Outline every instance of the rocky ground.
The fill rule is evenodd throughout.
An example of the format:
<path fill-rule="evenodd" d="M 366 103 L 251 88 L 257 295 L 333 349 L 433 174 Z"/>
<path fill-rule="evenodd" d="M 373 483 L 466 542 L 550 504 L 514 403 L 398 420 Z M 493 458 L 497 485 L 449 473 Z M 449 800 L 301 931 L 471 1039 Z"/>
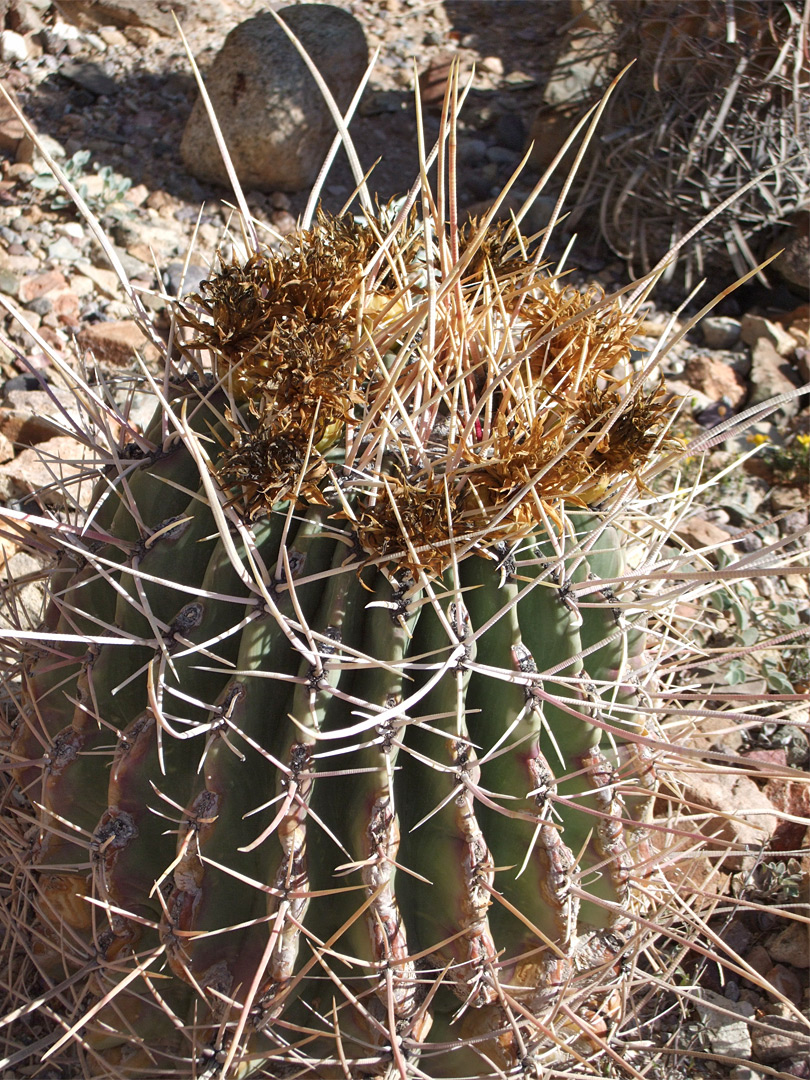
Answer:
<path fill-rule="evenodd" d="M 227 191 L 192 178 L 183 166 L 177 150 L 197 92 L 172 22 L 157 3 L 96 3 L 92 20 L 81 15 L 87 4 L 32 0 L 0 5 L 0 29 L 5 17 L 0 83 L 16 97 L 46 146 L 85 191 L 129 276 L 160 325 L 167 297 L 196 286 L 214 262 L 231 210 Z M 4 314 L 0 349 L 0 500 L 15 508 L 31 506 L 33 493 L 60 507 L 65 489 L 52 481 L 76 471 L 85 449 L 69 432 L 70 398 L 55 360 L 74 366 L 79 355 L 93 361 L 100 378 L 126 374 L 136 348 L 148 363 L 156 357 L 136 326 L 117 279 L 85 224 L 51 181 L 46 166 L 6 106 L 0 101 L 0 302 L 22 312 L 26 326 Z M 462 74 L 477 71 L 460 130 L 459 202 L 475 212 L 487 206 L 520 160 L 550 72 L 562 46 L 567 4 L 412 0 L 337 0 L 361 21 L 370 47 L 381 46 L 380 58 L 353 128 L 360 157 L 366 168 L 381 154 L 371 185 L 382 201 L 399 192 L 416 174 L 416 130 L 412 102 L 414 62 L 425 92 L 427 141 L 439 130 L 434 87 L 442 84 L 450 56 L 460 57 Z M 810 308 L 806 297 L 778 286 L 732 297 L 668 351 L 663 372 L 670 390 L 684 397 L 683 430 L 692 437 L 731 415 L 810 381 Z M 810 483 L 810 417 L 806 397 L 789 400 L 742 438 L 718 444 L 700 467 L 717 474 L 740 451 L 761 447 L 744 470 L 715 484 L 679 529 L 686 543 L 715 545 L 716 557 L 753 550 L 807 526 Z M 762 921 L 742 915 L 725 926 L 739 952 L 791 1002 L 807 1009 L 809 951 Z M 746 626 L 731 609 L 715 624 L 716 642 L 746 646 L 807 622 L 807 579 L 796 576 L 751 591 Z M 776 852 L 801 849 L 804 832 L 780 823 L 779 813 L 808 816 L 807 788 L 791 782 L 734 777 L 693 793 L 695 800 L 722 810 L 760 800 L 770 819 Z M 208 68 L 230 29 L 266 6 L 258 0 L 189 0 L 174 5 L 202 71 Z M 758 760 L 808 767 L 807 714 L 797 714 L 794 727 L 753 733 L 718 732 L 714 745 Z M 777 653 L 758 663 L 739 661 L 739 683 L 775 692 L 807 692 L 810 668 L 801 654 L 786 667 Z M 255 218 L 282 233 L 294 229 L 306 192 L 248 192 Z M 788 1026 L 783 1039 L 754 1030 L 754 1060 L 793 1076 L 809 1076 Z M 586 237 L 571 260 L 608 291 L 625 283 L 625 266 Z M 723 1002 L 780 1017 L 786 1007 L 747 986 L 714 985 L 707 975 L 707 990 L 726 995 Z M 688 315 L 652 301 L 638 343 L 640 353 L 653 348 L 671 319 L 684 324 Z M 352 192 L 352 180 L 341 161 L 324 188 L 324 204 L 337 210 Z M 5 578 L 27 574 L 31 557 L 0 535 Z M 528 219 L 529 230 L 540 228 L 550 200 L 541 198 Z M 529 172 L 517 185 L 518 193 L 529 191 L 537 177 Z M 79 487 L 71 495 L 80 505 L 90 494 Z M 784 854 L 784 878 L 790 878 L 792 856 Z M 739 1045 L 724 1052 L 745 1056 Z"/>

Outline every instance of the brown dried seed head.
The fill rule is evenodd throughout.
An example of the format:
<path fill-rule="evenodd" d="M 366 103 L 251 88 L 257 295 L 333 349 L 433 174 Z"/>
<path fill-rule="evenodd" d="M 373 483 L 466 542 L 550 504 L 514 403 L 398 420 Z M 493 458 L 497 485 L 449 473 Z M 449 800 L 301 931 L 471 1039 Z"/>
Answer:
<path fill-rule="evenodd" d="M 414 210 L 386 237 L 385 215 L 371 225 L 321 215 L 315 227 L 273 252 L 222 269 L 181 312 L 180 322 L 193 332 L 187 350 L 207 349 L 232 405 L 226 411 L 233 439 L 218 461 L 219 481 L 250 519 L 271 511 L 282 502 L 335 504 L 336 516 L 353 521 L 358 543 L 373 562 L 384 558 L 417 573 L 441 574 L 459 547 L 487 546 L 531 532 L 546 512 L 555 517 L 561 500 L 587 506 L 601 497 L 618 478 L 640 470 L 656 446 L 669 409 L 658 396 L 628 390 L 629 359 L 638 318 L 594 287 L 581 293 L 531 265 L 523 242 L 501 225 L 483 232 L 474 223 L 458 232 L 455 253 L 449 237 L 434 233 L 427 251 L 425 231 Z M 346 462 L 340 499 L 327 487 Z"/>

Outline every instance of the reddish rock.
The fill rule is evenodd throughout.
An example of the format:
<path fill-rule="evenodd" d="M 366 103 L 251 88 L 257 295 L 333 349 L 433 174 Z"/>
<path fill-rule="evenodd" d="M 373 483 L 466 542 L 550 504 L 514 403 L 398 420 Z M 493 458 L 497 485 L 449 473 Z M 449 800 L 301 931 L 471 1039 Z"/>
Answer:
<path fill-rule="evenodd" d="M 795 349 L 795 342 L 790 334 L 781 323 L 773 321 L 761 316 L 748 313 L 744 315 L 741 322 L 741 340 L 753 348 L 763 339 L 768 341 L 781 356 L 789 357 Z"/>
<path fill-rule="evenodd" d="M 441 108 L 443 101 L 454 53 L 445 53 L 437 56 L 434 60 L 419 76 L 419 85 L 421 101 L 424 106 Z"/>
<path fill-rule="evenodd" d="M 777 964 L 789 964 L 796 968 L 805 969 L 810 969 L 810 924 L 791 921 L 775 935 L 769 938 L 766 944 L 769 955 Z"/>
<path fill-rule="evenodd" d="M 143 184 L 138 184 L 129 189 L 124 197 L 125 201 L 135 206 L 141 206 L 146 200 L 149 194 L 149 189 Z"/>
<path fill-rule="evenodd" d="M 805 838 L 810 827 L 810 787 L 806 783 L 780 778 L 771 778 L 763 790 L 777 810 L 794 820 L 780 820 L 772 840 L 772 848 L 776 851 L 789 851 L 801 849 L 805 846 Z"/>
<path fill-rule="evenodd" d="M 40 274 L 36 274 L 22 279 L 19 290 L 19 300 L 25 304 L 54 290 L 67 288 L 67 282 L 63 274 L 57 270 L 51 270 Z"/>
<path fill-rule="evenodd" d="M 296 232 L 298 226 L 296 218 L 289 212 L 285 210 L 276 210 L 270 216 L 270 221 L 274 229 L 282 236 L 287 236 Z"/>
<path fill-rule="evenodd" d="M 773 805 L 750 777 L 715 774 L 693 770 L 676 773 L 678 784 L 672 793 L 683 798 L 683 813 L 694 818 L 694 830 L 711 839 L 709 845 L 723 858 L 722 867 L 727 870 L 742 870 L 753 864 L 753 855 L 772 835 L 778 824 Z"/>
<path fill-rule="evenodd" d="M 759 404 L 771 398 L 794 390 L 801 383 L 798 369 L 780 355 L 772 343 L 764 337 L 757 340 L 752 352 L 752 365 L 750 374 L 751 394 L 748 405 Z M 798 414 L 799 404 L 797 397 L 781 405 L 775 416 L 789 417 Z"/>
<path fill-rule="evenodd" d="M 4 434 L 0 430 L 0 463 L 10 460 L 14 455 L 14 446 L 11 440 Z"/>
<path fill-rule="evenodd" d="M 795 1004 L 801 1004 L 803 988 L 802 983 L 794 969 L 781 963 L 775 965 L 764 975 L 775 991 L 773 996 L 779 999 L 779 995 L 789 1000 Z"/>
<path fill-rule="evenodd" d="M 794 816 L 806 818 L 806 825 L 810 828 L 810 786 L 804 782 L 780 778 L 769 779 L 764 791 L 772 803 L 779 811 Z"/>
<path fill-rule="evenodd" d="M 90 452 L 85 445 L 68 436 L 58 436 L 24 450 L 10 461 L 0 466 L 0 495 L 5 498 L 21 498 L 37 495 L 45 504 L 62 507 L 69 507 L 78 504 L 88 506 L 94 485 L 90 482 L 77 483 L 77 478 L 85 471 L 84 458 Z"/>
<path fill-rule="evenodd" d="M 778 485 L 774 487 L 770 494 L 771 511 L 775 514 L 807 509 L 807 499 L 801 490 L 794 487 Z"/>
<path fill-rule="evenodd" d="M 0 566 L 4 571 L 8 563 L 15 555 L 25 547 L 26 539 L 21 535 L 19 540 L 9 537 L 0 536 Z M 7 625 L 0 615 L 0 626 Z"/>
<path fill-rule="evenodd" d="M 175 208 L 175 201 L 171 195 L 160 189 L 158 189 L 150 194 L 145 201 L 145 206 L 150 209 L 153 209 L 159 213 L 164 210 L 168 211 L 167 216 L 170 216 Z"/>
<path fill-rule="evenodd" d="M 683 894 L 724 897 L 728 895 L 730 876 L 718 870 L 717 860 L 704 855 L 689 854 L 684 856 L 674 855 L 671 850 L 666 848 L 666 842 L 660 837 L 665 846 L 662 850 L 662 865 L 668 881 L 678 892 Z M 772 963 L 769 957 L 768 966 Z"/>
<path fill-rule="evenodd" d="M 790 227 L 778 238 L 777 245 L 782 251 L 772 264 L 782 277 L 795 288 L 805 293 L 810 289 L 810 211 L 796 213 Z"/>
<path fill-rule="evenodd" d="M 796 343 L 797 347 L 795 353 L 794 360 L 802 373 L 803 361 L 805 357 L 800 355 L 810 347 L 810 304 L 802 304 L 788 315 L 784 317 L 784 324 Z"/>
<path fill-rule="evenodd" d="M 127 247 L 127 254 L 138 260 L 148 266 L 152 264 L 153 260 L 153 253 L 149 245 L 145 243 L 135 243 Z"/>
<path fill-rule="evenodd" d="M 0 151 L 12 157 L 15 161 L 27 163 L 31 161 L 33 154 L 33 142 L 26 133 L 23 126 L 6 98 L 0 95 Z M 2 86 L 17 105 L 16 97 L 11 86 L 4 80 Z"/>
<path fill-rule="evenodd" d="M 810 1057 L 802 1055 L 783 1060 L 780 1064 L 781 1071 L 800 1080 L 810 1080 Z"/>
<path fill-rule="evenodd" d="M 761 975 L 765 975 L 773 966 L 773 962 L 767 950 L 761 945 L 754 945 L 746 954 L 744 958 L 749 967 Z"/>
<path fill-rule="evenodd" d="M 776 749 L 757 749 L 745 750 L 741 752 L 741 756 L 749 760 L 771 764 L 783 767 L 787 767 L 787 756 L 785 748 L 778 748 Z"/>
<path fill-rule="evenodd" d="M 810 345 L 810 316 L 804 314 L 804 317 L 798 317 L 791 320 L 789 326 L 789 332 L 796 343 L 797 347 L 806 348 Z"/>
<path fill-rule="evenodd" d="M 51 392 L 40 390 L 14 390 L 5 395 L 6 407 L 0 408 L 0 433 L 17 446 L 31 446 L 48 440 L 56 436 L 65 423 L 64 415 L 53 398 L 58 398 L 69 410 L 72 404 L 74 413 L 76 413 L 75 403 L 69 391 L 51 387 Z"/>
<path fill-rule="evenodd" d="M 768 1026 L 768 1030 L 752 1026 L 753 1057 L 762 1064 L 771 1065 L 798 1054 L 810 1055 L 810 1037 L 805 1023 L 795 1018 L 785 1018 L 778 1016 L 762 1016 L 762 1022 Z"/>
<path fill-rule="evenodd" d="M 724 398 L 735 408 L 742 404 L 746 397 L 747 389 L 744 382 L 731 365 L 710 356 L 697 356 L 690 359 L 685 366 L 684 379 L 694 388 L 699 390 L 714 402 Z"/>
<path fill-rule="evenodd" d="M 532 145 L 529 167 L 539 172 L 550 166 L 557 154 L 562 148 L 580 116 L 580 112 L 577 106 L 569 108 L 540 105 L 531 125 L 529 138 Z M 564 159 L 567 163 L 572 158 L 570 149 Z"/>
<path fill-rule="evenodd" d="M 80 304 L 79 297 L 68 289 L 49 298 L 52 304 L 51 311 L 44 317 L 43 321 L 46 326 L 77 326 L 79 322 Z"/>
<path fill-rule="evenodd" d="M 72 0 L 59 12 L 82 29 L 94 29 L 96 25 L 120 27 L 131 41 L 133 36 L 128 31 L 137 28 L 146 28 L 164 36 L 173 38 L 176 33 L 176 25 L 171 15 L 171 11 L 175 12 L 181 25 L 188 25 L 192 20 L 192 12 L 196 19 L 210 24 L 223 17 L 223 4 L 204 0 L 174 0 L 170 11 L 167 5 L 155 3 L 145 3 L 141 0 Z"/>
<path fill-rule="evenodd" d="M 121 320 L 94 324 L 84 327 L 78 335 L 78 343 L 82 348 L 92 352 L 97 360 L 115 365 L 126 366 L 132 364 L 137 351 L 146 361 L 156 359 L 157 351 L 153 345 L 147 341 L 135 320 Z"/>
<path fill-rule="evenodd" d="M 139 48 L 143 49 L 147 49 L 154 45 L 157 34 L 157 32 L 148 27 L 134 26 L 126 26 L 123 31 L 125 37 Z"/>
<path fill-rule="evenodd" d="M 36 176 L 36 172 L 28 162 L 23 161 L 19 161 L 9 165 L 6 169 L 6 175 L 10 180 L 15 181 L 29 182 Z"/>
<path fill-rule="evenodd" d="M 65 347 L 65 342 L 54 327 L 46 323 L 39 327 L 40 338 L 59 353 Z M 45 367 L 49 366 L 49 358 L 46 357 L 46 363 L 41 366 Z M 48 315 L 46 319 L 51 317 Z"/>
<path fill-rule="evenodd" d="M 701 549 L 705 547 L 716 547 L 730 543 L 731 535 L 721 527 L 703 518 L 695 516 L 679 524 L 676 529 L 676 534 L 694 549 Z"/>

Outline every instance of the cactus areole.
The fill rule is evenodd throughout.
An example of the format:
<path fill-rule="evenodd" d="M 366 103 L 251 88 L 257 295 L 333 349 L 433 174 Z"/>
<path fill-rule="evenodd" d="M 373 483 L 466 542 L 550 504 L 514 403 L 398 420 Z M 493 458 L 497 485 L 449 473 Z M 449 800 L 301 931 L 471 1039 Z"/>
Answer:
<path fill-rule="evenodd" d="M 326 216 L 274 249 L 218 266 L 197 295 L 175 305 L 176 341 L 163 378 L 148 377 L 158 410 L 147 432 L 129 430 L 105 452 L 90 513 L 52 533 L 62 558 L 52 574 L 45 622 L 28 651 L 12 760 L 27 831 L 19 856 L 33 995 L 47 994 L 54 1030 L 41 1052 L 89 1077 L 419 1077 L 540 1075 L 546 1062 L 581 1060 L 602 1048 L 621 1015 L 623 979 L 644 928 L 655 859 L 650 817 L 656 746 L 641 599 L 626 578 L 627 512 L 665 441 L 670 408 L 630 363 L 638 310 L 567 283 L 513 225 L 456 224 L 452 198 L 433 197 L 424 182 L 415 199 L 356 216 Z"/>

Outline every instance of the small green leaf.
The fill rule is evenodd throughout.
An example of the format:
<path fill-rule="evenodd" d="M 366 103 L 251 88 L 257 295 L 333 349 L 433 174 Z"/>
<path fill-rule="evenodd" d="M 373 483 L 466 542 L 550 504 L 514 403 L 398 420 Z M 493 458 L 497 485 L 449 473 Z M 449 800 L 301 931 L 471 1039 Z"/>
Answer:
<path fill-rule="evenodd" d="M 737 685 L 746 681 L 748 676 L 742 663 L 740 660 L 733 660 L 730 664 L 726 676 L 726 680 L 729 685 Z"/>
<path fill-rule="evenodd" d="M 768 660 L 764 660 L 762 664 L 762 673 L 768 684 L 769 689 L 778 693 L 793 694 L 793 685 L 775 661 Z"/>
<path fill-rule="evenodd" d="M 732 599 L 730 605 L 730 609 L 733 614 L 736 623 L 740 630 L 744 632 L 748 628 L 749 622 L 748 615 L 745 607 L 738 599 Z"/>
<path fill-rule="evenodd" d="M 85 150 L 76 151 L 73 155 L 68 164 L 74 168 L 79 173 L 89 161 L 91 156 L 91 152 L 85 149 Z"/>

